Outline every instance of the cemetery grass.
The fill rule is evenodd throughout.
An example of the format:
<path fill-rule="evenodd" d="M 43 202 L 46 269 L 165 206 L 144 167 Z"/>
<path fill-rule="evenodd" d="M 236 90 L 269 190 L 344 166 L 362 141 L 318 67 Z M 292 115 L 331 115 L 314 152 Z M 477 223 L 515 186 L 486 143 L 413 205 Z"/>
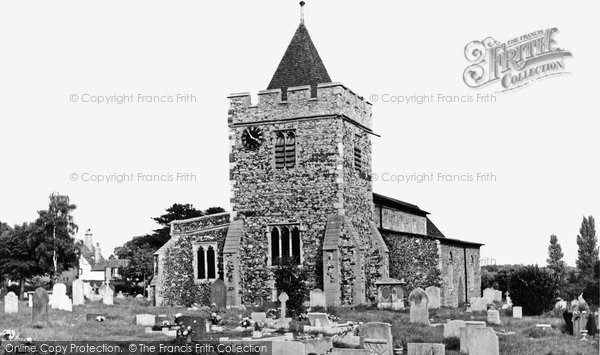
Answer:
<path fill-rule="evenodd" d="M 562 332 L 564 321 L 560 318 L 553 317 L 551 314 L 533 317 L 524 316 L 523 319 L 514 319 L 509 316 L 504 316 L 501 310 L 502 325 L 487 325 L 499 333 L 510 332 L 516 332 L 512 335 L 498 335 L 501 354 L 595 354 L 599 354 L 598 337 L 589 342 L 581 341 L 570 335 Z M 360 308 L 354 309 L 340 308 L 335 311 L 343 321 L 371 322 L 386 322 L 392 324 L 392 332 L 395 347 L 401 346 L 406 349 L 406 343 L 445 343 L 447 355 L 460 355 L 460 343 L 458 338 L 443 339 L 443 325 L 433 327 L 409 323 L 409 310 L 393 311 Z M 481 312 L 466 313 L 463 309 L 442 308 L 437 310 L 430 310 L 429 314 L 432 324 L 439 323 L 444 323 L 448 320 L 461 319 L 467 321 L 487 321 L 487 313 Z M 536 324 L 552 324 L 552 330 L 543 330 L 534 328 Z"/>

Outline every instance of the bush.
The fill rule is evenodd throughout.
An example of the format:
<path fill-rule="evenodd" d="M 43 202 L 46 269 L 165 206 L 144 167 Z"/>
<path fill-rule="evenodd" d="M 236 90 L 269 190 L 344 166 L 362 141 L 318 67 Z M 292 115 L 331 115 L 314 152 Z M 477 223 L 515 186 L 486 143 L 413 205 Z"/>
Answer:
<path fill-rule="evenodd" d="M 523 306 L 523 315 L 539 315 L 548 310 L 552 309 L 555 300 L 557 289 L 557 283 L 551 272 L 544 268 L 540 268 L 537 265 L 533 266 L 526 266 L 516 269 L 512 274 L 510 278 L 510 294 L 513 304 Z"/>
<path fill-rule="evenodd" d="M 588 283 L 586 287 L 583 291 L 583 293 L 582 297 L 588 302 L 597 307 L 599 306 L 600 300 L 600 289 L 597 281 L 593 281 L 589 283 Z"/>
<path fill-rule="evenodd" d="M 308 275 L 305 268 L 299 267 L 293 258 L 282 258 L 279 263 L 279 265 L 274 268 L 275 286 L 279 292 L 286 292 L 289 298 L 286 304 L 290 316 L 295 317 L 304 312 L 304 300 L 308 298 L 308 293 L 309 293 L 307 285 Z M 282 315 L 284 318 L 286 315 Z"/>

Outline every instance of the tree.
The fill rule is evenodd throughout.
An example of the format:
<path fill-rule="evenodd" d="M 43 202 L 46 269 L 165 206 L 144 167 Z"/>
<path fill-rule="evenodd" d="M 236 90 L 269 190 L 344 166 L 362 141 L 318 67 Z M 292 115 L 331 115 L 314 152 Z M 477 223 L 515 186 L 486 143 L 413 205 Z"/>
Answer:
<path fill-rule="evenodd" d="M 594 264 L 598 258 L 599 252 L 597 244 L 598 242 L 596 235 L 594 218 L 590 215 L 588 218 L 584 217 L 581 226 L 579 235 L 577 236 L 578 252 L 578 257 L 576 264 L 584 278 L 588 279 L 592 277 Z"/>
<path fill-rule="evenodd" d="M 555 274 L 559 283 L 563 279 L 565 271 L 565 263 L 562 259 L 564 255 L 561 246 L 558 242 L 557 235 L 550 235 L 550 244 L 548 248 L 548 253 L 547 264 L 548 268 L 552 270 Z"/>
<path fill-rule="evenodd" d="M 286 304 L 289 309 L 290 315 L 297 316 L 304 311 L 303 303 L 308 295 L 308 286 L 307 286 L 308 274 L 305 268 L 300 267 L 293 258 L 285 257 L 280 259 L 279 263 L 274 269 L 275 286 L 279 292 L 286 292 L 289 298 Z M 281 315 L 282 318 L 287 315 Z"/>
<path fill-rule="evenodd" d="M 512 273 L 510 280 L 510 296 L 513 303 L 522 306 L 524 315 L 539 315 L 546 311 L 551 309 L 554 304 L 558 286 L 557 281 L 551 271 L 546 268 L 540 268 L 535 264 L 530 266 L 524 266 L 517 269 Z"/>

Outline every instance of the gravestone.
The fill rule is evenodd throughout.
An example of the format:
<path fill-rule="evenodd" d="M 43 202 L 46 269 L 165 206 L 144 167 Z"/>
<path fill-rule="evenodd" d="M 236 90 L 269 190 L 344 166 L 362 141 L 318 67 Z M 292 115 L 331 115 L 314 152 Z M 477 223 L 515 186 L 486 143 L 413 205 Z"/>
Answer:
<path fill-rule="evenodd" d="M 289 298 L 287 294 L 288 293 L 282 292 L 279 296 L 278 298 L 281 303 L 281 314 L 280 318 L 285 318 L 287 313 L 286 310 L 286 302 L 287 302 Z"/>
<path fill-rule="evenodd" d="M 586 330 L 587 327 L 588 313 L 584 311 L 585 312 L 573 312 L 572 318 L 573 328 L 573 334 L 576 338 L 577 337 L 581 336 L 581 331 Z"/>
<path fill-rule="evenodd" d="M 216 305 L 217 309 L 226 309 L 227 288 L 223 280 L 217 278 L 212 284 L 210 290 L 210 303 Z"/>
<path fill-rule="evenodd" d="M 82 280 L 78 279 L 72 282 L 72 293 L 73 305 L 82 305 L 85 303 L 84 294 L 84 284 Z"/>
<path fill-rule="evenodd" d="M 4 297 L 4 311 L 7 315 L 8 314 L 18 313 L 18 298 L 15 293 L 11 291 Z"/>
<path fill-rule="evenodd" d="M 135 320 L 136 325 L 147 326 L 154 326 L 156 323 L 156 316 L 152 314 L 137 314 Z"/>
<path fill-rule="evenodd" d="M 324 338 L 311 339 L 302 341 L 305 346 L 305 354 L 325 354 L 330 352 L 333 348 L 333 343 L 331 337 L 322 337 Z"/>
<path fill-rule="evenodd" d="M 377 307 L 380 309 L 386 309 L 399 310 L 404 309 L 404 294 L 403 287 L 405 284 L 404 280 L 399 280 L 391 278 L 384 278 L 375 282 L 375 286 L 377 287 Z"/>
<path fill-rule="evenodd" d="M 28 294 L 28 307 L 31 308 L 33 307 L 33 293 L 31 292 L 26 293 Z"/>
<path fill-rule="evenodd" d="M 123 291 L 119 291 L 116 297 L 118 299 L 124 299 L 125 297 L 122 292 Z"/>
<path fill-rule="evenodd" d="M 326 299 L 325 294 L 322 290 L 318 289 L 315 289 L 310 292 L 310 307 L 326 307 Z"/>
<path fill-rule="evenodd" d="M 430 286 L 425 289 L 426 292 L 429 300 L 428 307 L 430 309 L 439 309 L 440 307 L 440 287 Z"/>
<path fill-rule="evenodd" d="M 484 328 L 486 327 L 486 323 L 482 321 L 467 321 L 465 322 L 465 326 L 466 327 L 458 329 L 460 330 L 460 352 L 462 353 L 466 353 L 467 351 L 468 340 L 467 335 L 467 329 L 470 328 Z"/>
<path fill-rule="evenodd" d="M 485 300 L 487 304 L 493 304 L 494 302 L 495 294 L 495 290 L 491 288 L 485 288 L 483 292 L 483 297 Z"/>
<path fill-rule="evenodd" d="M 413 323 L 429 325 L 428 300 L 427 294 L 422 288 L 417 288 L 411 292 L 408 299 L 410 304 L 410 322 Z"/>
<path fill-rule="evenodd" d="M 513 309 L 513 318 L 521 319 L 522 317 L 522 307 L 518 306 L 513 306 L 512 311 Z"/>
<path fill-rule="evenodd" d="M 501 324 L 499 310 L 488 310 L 487 313 L 487 321 L 488 323 L 497 325 Z"/>
<path fill-rule="evenodd" d="M 32 322 L 44 321 L 48 321 L 48 307 L 49 299 L 48 294 L 46 290 L 42 288 L 37 288 L 34 293 L 33 296 L 32 318 Z"/>
<path fill-rule="evenodd" d="M 445 344 L 429 343 L 408 343 L 407 346 L 408 355 L 445 355 Z"/>
<path fill-rule="evenodd" d="M 331 326 L 332 324 L 328 317 L 326 313 L 320 313 L 312 312 L 307 314 L 307 316 L 309 320 L 311 326 L 320 326 L 322 327 L 327 326 Z"/>
<path fill-rule="evenodd" d="M 66 294 L 66 285 L 62 283 L 56 283 L 53 288 L 51 299 L 51 308 L 66 311 L 72 311 L 72 304 L 70 298 Z"/>
<path fill-rule="evenodd" d="M 113 289 L 107 286 L 104 292 L 104 294 L 102 298 L 102 301 L 104 305 L 113 305 L 114 303 L 114 293 Z"/>
<path fill-rule="evenodd" d="M 364 348 L 378 355 L 393 355 L 393 348 L 391 326 L 389 323 L 377 322 L 369 322 L 359 326 L 358 330 L 358 334 L 364 341 Z"/>
<path fill-rule="evenodd" d="M 91 298 L 91 296 L 94 292 L 93 288 L 91 286 L 88 282 L 84 282 L 84 296 L 89 299 Z"/>
<path fill-rule="evenodd" d="M 448 338 L 453 337 L 460 338 L 460 330 L 461 328 L 465 328 L 465 321 L 463 320 L 452 320 L 444 324 L 444 328 L 443 335 L 444 338 Z"/>
<path fill-rule="evenodd" d="M 495 333 L 492 328 L 484 328 L 466 327 L 467 335 L 467 354 L 488 355 L 499 355 L 499 342 L 498 337 Z"/>
<path fill-rule="evenodd" d="M 6 285 L 3 285 L 0 289 L 0 299 L 4 299 L 4 298 L 8 293 L 8 287 L 7 289 Z"/>
<path fill-rule="evenodd" d="M 102 300 L 104 297 L 108 291 L 109 287 L 104 282 L 100 287 L 98 291 L 98 294 Z"/>
<path fill-rule="evenodd" d="M 494 290 L 494 301 L 497 302 L 502 302 L 502 292 L 499 290 Z"/>
<path fill-rule="evenodd" d="M 514 306 L 513 305 L 512 300 L 510 297 L 510 293 L 507 291 L 505 294 L 506 300 L 506 304 L 510 307 Z"/>
<path fill-rule="evenodd" d="M 265 323 L 267 319 L 266 313 L 264 312 L 252 312 L 251 314 L 251 318 L 254 322 L 258 322 Z"/>
<path fill-rule="evenodd" d="M 482 297 L 472 297 L 470 301 L 471 309 L 473 311 L 487 311 L 487 301 Z"/>

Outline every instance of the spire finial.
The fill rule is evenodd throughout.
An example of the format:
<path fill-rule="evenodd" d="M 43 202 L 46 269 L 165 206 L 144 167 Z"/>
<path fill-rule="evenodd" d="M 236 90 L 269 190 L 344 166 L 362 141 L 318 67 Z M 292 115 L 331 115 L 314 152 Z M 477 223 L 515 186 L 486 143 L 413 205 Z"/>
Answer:
<path fill-rule="evenodd" d="M 301 9 L 300 24 L 304 24 L 304 9 L 305 1 L 301 1 L 299 2 Z"/>

